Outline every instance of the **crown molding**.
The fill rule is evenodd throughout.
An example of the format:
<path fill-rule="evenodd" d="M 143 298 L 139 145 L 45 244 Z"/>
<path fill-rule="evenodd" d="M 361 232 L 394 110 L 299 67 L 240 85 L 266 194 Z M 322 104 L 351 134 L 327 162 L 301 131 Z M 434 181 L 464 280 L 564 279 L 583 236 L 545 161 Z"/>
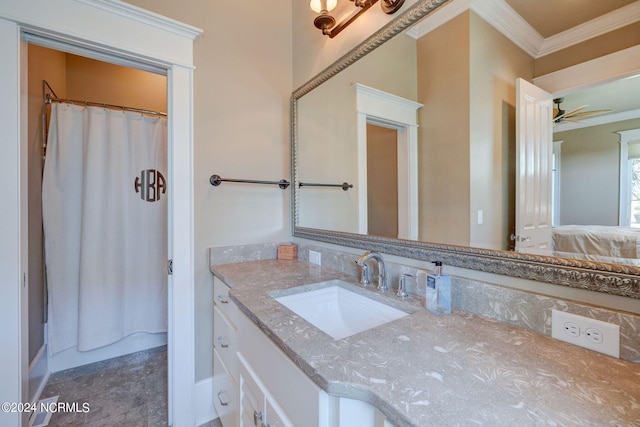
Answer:
<path fill-rule="evenodd" d="M 525 20 L 512 8 L 503 0 L 472 0 L 471 5 L 471 9 L 502 34 L 532 57 L 536 58 L 540 47 L 544 42 L 544 38 Z"/>
<path fill-rule="evenodd" d="M 556 96 L 560 96 L 591 87 L 600 83 L 612 81 L 620 78 L 632 76 L 640 72 L 640 44 L 614 53 L 597 58 L 540 76 L 533 79 L 535 85 Z"/>
<path fill-rule="evenodd" d="M 561 50 L 574 45 L 634 23 L 640 21 L 640 2 L 635 2 L 597 18 L 572 28 L 556 35 L 546 38 L 538 50 L 537 57 L 544 56 Z"/>
<path fill-rule="evenodd" d="M 415 39 L 418 39 L 436 29 L 464 12 L 470 8 L 472 0 L 451 0 L 446 5 L 446 7 L 442 7 L 436 10 L 423 19 L 412 26 L 406 33 Z"/>
<path fill-rule="evenodd" d="M 472 10 L 524 51 L 535 59 L 561 50 L 633 23 L 640 21 L 640 2 L 636 2 L 553 36 L 544 38 L 512 8 L 503 0 L 452 0 L 447 6 L 437 10 L 412 28 L 408 34 L 417 39 L 429 33 L 467 10 Z"/>
<path fill-rule="evenodd" d="M 104 10 L 135 21 L 141 23 L 193 40 L 198 39 L 201 35 L 203 30 L 166 17 L 161 15 L 119 0 L 74 0 L 81 3 Z"/>

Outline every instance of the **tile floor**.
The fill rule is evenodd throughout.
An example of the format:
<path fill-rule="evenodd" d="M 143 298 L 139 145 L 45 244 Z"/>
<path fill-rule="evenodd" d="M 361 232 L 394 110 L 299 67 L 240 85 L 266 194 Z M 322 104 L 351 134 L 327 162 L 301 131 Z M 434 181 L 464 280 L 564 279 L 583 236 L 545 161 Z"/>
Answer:
<path fill-rule="evenodd" d="M 167 347 L 163 346 L 55 373 L 51 375 L 41 395 L 40 399 L 59 395 L 58 402 L 72 403 L 77 402 L 81 408 L 83 403 L 89 403 L 89 411 L 85 413 L 53 413 L 48 426 L 76 426 L 107 427 L 115 426 L 138 427 L 167 427 Z M 218 418 L 200 427 L 222 427 Z"/>
<path fill-rule="evenodd" d="M 58 395 L 58 402 L 72 403 L 77 401 L 81 407 L 84 402 L 89 404 L 89 412 L 68 413 L 60 412 L 52 414 L 49 426 L 167 426 L 167 357 L 166 346 L 164 346 L 55 373 L 51 375 L 40 399 Z"/>

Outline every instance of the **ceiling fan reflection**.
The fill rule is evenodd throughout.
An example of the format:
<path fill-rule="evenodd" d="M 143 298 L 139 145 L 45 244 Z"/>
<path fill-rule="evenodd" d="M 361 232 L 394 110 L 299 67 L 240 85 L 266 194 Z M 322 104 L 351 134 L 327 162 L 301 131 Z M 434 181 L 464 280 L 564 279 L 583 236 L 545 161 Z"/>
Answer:
<path fill-rule="evenodd" d="M 603 110 L 581 111 L 588 107 L 588 105 L 584 105 L 568 111 L 568 112 L 562 109 L 560 104 L 564 101 L 564 98 L 555 98 L 553 101 L 557 108 L 554 108 L 553 125 L 555 127 L 563 123 L 581 123 L 576 119 L 581 119 L 592 116 L 608 113 L 614 111 L 610 109 Z"/>

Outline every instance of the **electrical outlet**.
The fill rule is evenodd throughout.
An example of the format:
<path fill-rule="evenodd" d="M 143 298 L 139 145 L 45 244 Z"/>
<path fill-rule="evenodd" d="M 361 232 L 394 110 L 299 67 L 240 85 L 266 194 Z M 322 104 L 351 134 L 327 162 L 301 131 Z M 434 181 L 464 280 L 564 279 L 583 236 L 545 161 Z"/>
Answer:
<path fill-rule="evenodd" d="M 309 262 L 313 264 L 321 265 L 321 252 L 310 250 L 309 251 Z"/>
<path fill-rule="evenodd" d="M 620 336 L 619 325 L 617 325 L 557 310 L 552 310 L 552 337 L 575 345 L 600 352 L 615 357 L 619 357 L 620 342 Z"/>
<path fill-rule="evenodd" d="M 564 331 L 568 336 L 575 337 L 579 337 L 580 333 L 580 328 L 576 323 L 570 322 L 565 322 L 563 326 L 564 327 Z"/>
<path fill-rule="evenodd" d="M 586 339 L 594 343 L 602 343 L 603 341 L 603 335 L 601 331 L 595 328 L 586 328 L 585 331 Z"/>

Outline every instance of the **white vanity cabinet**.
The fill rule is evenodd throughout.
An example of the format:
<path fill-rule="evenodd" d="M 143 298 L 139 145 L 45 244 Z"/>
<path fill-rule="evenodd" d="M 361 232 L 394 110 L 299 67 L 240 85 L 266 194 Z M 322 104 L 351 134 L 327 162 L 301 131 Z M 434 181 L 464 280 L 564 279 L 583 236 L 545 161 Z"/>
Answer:
<path fill-rule="evenodd" d="M 327 427 L 334 425 L 327 422 L 329 396 L 306 376 L 278 347 L 267 338 L 254 323 L 239 311 L 238 316 L 238 359 L 240 392 L 238 398 L 241 416 L 240 427 L 290 426 Z"/>
<path fill-rule="evenodd" d="M 255 324 L 242 313 L 237 312 L 239 393 L 238 398 L 240 416 L 239 427 L 286 427 L 290 426 L 319 427 L 349 427 L 353 426 L 372 427 L 394 427 L 385 418 L 383 414 L 371 405 L 359 400 L 330 396 L 320 388 L 285 355 Z"/>
<path fill-rule="evenodd" d="M 214 276 L 214 353 L 213 368 L 214 406 L 224 427 L 234 427 L 238 425 L 238 378 L 237 359 L 236 355 L 238 346 L 237 331 L 236 323 L 238 314 L 237 306 L 228 299 L 229 288 L 219 277 Z"/>
<path fill-rule="evenodd" d="M 286 416 L 275 400 L 269 393 L 266 387 L 252 370 L 241 354 L 238 354 L 239 361 L 240 393 L 239 397 L 240 407 L 240 427 L 293 427 L 294 425 Z"/>

